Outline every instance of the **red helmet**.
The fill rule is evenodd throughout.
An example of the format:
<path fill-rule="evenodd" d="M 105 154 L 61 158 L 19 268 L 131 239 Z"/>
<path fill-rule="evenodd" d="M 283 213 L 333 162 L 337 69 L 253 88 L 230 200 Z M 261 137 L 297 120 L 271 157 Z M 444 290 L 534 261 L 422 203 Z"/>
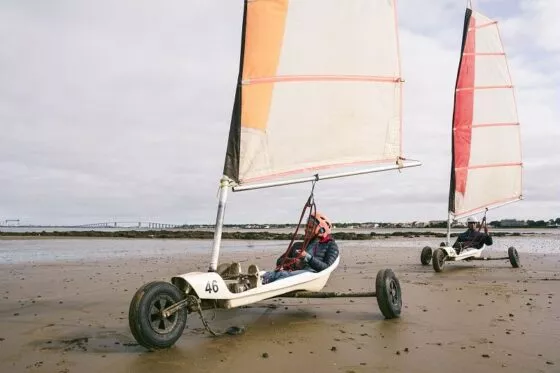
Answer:
<path fill-rule="evenodd" d="M 314 227 L 313 233 L 320 238 L 323 238 L 331 234 L 332 225 L 327 217 L 319 212 L 315 212 L 310 215 L 308 222 L 308 224 L 313 223 Z"/>

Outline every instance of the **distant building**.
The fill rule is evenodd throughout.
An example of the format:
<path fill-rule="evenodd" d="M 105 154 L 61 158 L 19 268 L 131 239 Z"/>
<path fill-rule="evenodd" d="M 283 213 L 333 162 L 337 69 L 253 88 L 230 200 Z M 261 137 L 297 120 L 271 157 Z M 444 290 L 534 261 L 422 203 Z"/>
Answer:
<path fill-rule="evenodd" d="M 503 227 L 525 227 L 528 225 L 526 221 L 513 219 L 502 219 L 500 222 L 500 226 Z"/>
<path fill-rule="evenodd" d="M 428 225 L 431 226 L 436 226 L 447 225 L 447 220 L 431 220 L 433 221 L 429 221 Z"/>
<path fill-rule="evenodd" d="M 457 220 L 453 220 L 451 223 L 451 227 L 454 228 L 462 228 L 466 227 L 466 223 Z"/>

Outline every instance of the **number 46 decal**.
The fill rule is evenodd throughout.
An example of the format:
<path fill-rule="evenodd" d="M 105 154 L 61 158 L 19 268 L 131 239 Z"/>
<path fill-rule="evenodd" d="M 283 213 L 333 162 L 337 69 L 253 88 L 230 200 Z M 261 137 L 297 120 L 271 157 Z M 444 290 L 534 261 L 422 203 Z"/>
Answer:
<path fill-rule="evenodd" d="M 205 290 L 206 292 L 210 293 L 219 291 L 217 280 L 213 280 L 212 283 L 209 280 L 207 283 Z"/>

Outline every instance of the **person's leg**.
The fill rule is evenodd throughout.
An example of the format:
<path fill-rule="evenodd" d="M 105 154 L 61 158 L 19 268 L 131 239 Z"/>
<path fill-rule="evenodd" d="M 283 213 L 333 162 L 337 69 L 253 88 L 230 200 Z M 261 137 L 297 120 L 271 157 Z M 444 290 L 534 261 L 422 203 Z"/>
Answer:
<path fill-rule="evenodd" d="M 281 279 L 293 276 L 299 274 L 309 272 L 316 272 L 312 270 L 297 270 L 295 271 L 274 271 L 266 272 L 263 276 L 263 284 L 269 283 Z"/>

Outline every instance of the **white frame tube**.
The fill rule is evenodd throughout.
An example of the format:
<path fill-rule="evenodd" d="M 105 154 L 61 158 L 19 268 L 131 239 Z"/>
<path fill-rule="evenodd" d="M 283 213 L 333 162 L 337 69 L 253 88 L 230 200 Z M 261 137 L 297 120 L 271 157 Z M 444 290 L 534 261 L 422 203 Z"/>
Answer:
<path fill-rule="evenodd" d="M 217 268 L 223 227 L 228 190 L 230 184 L 230 180 L 224 175 L 220 181 L 219 200 L 214 234 L 211 260 L 209 270 L 209 272 L 215 272 Z"/>
<path fill-rule="evenodd" d="M 446 245 L 449 246 L 451 245 L 450 238 L 450 233 L 452 218 L 452 214 L 450 210 L 448 213 L 447 236 L 447 240 Z"/>
<path fill-rule="evenodd" d="M 394 164 L 396 165 L 382 166 L 370 169 L 333 174 L 323 176 L 317 175 L 302 178 L 280 181 L 242 186 L 236 186 L 231 189 L 235 192 L 266 188 L 278 186 L 295 184 L 321 180 L 331 179 L 344 177 L 365 174 L 403 168 L 414 167 L 422 165 L 422 163 L 418 161 L 405 161 L 402 165 Z"/>

